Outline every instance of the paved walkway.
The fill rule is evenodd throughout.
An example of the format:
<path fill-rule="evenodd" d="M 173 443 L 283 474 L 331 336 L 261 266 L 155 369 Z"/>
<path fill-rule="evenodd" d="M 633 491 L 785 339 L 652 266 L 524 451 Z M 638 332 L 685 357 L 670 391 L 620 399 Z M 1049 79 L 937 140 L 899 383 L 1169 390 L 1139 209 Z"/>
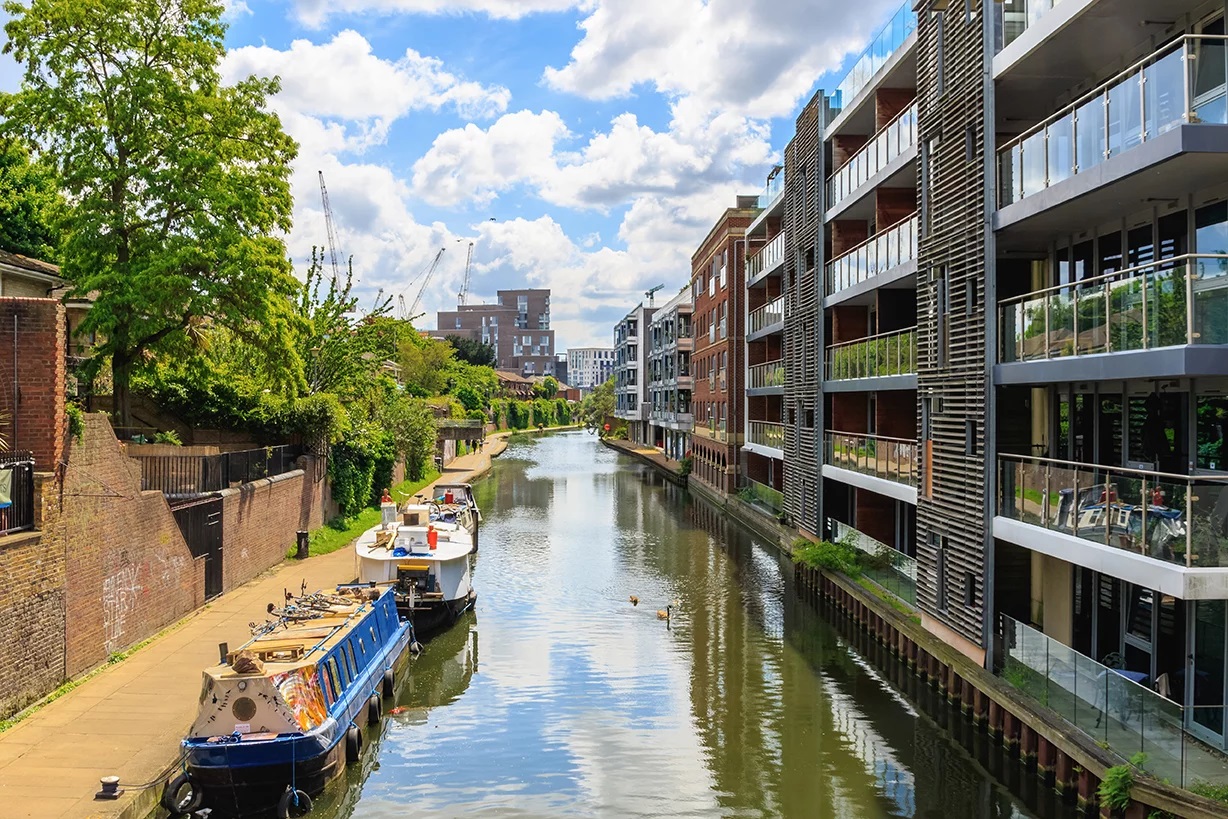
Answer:
<path fill-rule="evenodd" d="M 236 648 L 250 638 L 249 621 L 259 620 L 268 601 L 281 601 L 284 588 L 297 590 L 305 579 L 308 589 L 326 588 L 355 578 L 355 559 L 352 546 L 303 561 L 286 561 L 204 607 L 125 660 L 106 669 L 0 735 L 0 815 L 7 819 L 57 818 L 142 819 L 161 796 L 161 773 L 178 757 L 180 741 L 196 715 L 203 668 L 217 662 L 220 641 Z M 445 468 L 441 482 L 467 481 L 487 472 L 492 458 L 506 449 L 505 434 L 489 437 L 483 451 L 462 456 Z M 94 801 L 101 776 L 119 775 L 122 787 L 157 781 L 157 786 L 139 790 L 130 787 L 118 801 Z"/>

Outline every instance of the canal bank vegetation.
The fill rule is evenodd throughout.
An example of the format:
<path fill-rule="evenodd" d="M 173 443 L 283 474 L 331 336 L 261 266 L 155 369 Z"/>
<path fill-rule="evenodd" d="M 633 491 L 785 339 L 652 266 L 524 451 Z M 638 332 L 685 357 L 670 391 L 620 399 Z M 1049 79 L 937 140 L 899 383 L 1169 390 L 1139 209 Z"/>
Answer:
<path fill-rule="evenodd" d="M 799 537 L 792 544 L 790 552 L 794 562 L 814 569 L 841 574 L 864 589 L 914 623 L 920 623 L 920 618 L 915 609 L 868 577 L 867 573 L 879 577 L 894 567 L 897 554 L 883 544 L 875 553 L 866 552 L 854 545 L 851 534 L 840 541 L 815 541 Z"/>

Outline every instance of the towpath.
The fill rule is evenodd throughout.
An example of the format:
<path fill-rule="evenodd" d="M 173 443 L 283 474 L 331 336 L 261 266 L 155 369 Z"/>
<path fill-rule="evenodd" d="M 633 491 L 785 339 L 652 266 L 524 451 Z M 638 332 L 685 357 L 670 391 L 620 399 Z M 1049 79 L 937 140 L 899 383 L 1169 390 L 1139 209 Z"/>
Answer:
<path fill-rule="evenodd" d="M 154 808 L 162 792 L 161 775 L 179 754 L 179 742 L 196 716 L 202 669 L 216 662 L 219 642 L 238 647 L 250 637 L 248 622 L 260 619 L 267 602 L 281 600 L 285 588 L 297 590 L 305 580 L 308 589 L 326 588 L 355 577 L 353 546 L 302 561 L 288 560 L 199 609 L 124 660 L 106 668 L 61 697 L 39 709 L 0 736 L 0 814 L 7 819 L 142 819 Z M 506 448 L 506 433 L 489 437 L 482 451 L 459 457 L 445 468 L 440 482 L 468 481 L 490 470 L 491 460 Z M 117 801 L 95 801 L 101 776 L 118 775 L 126 793 Z M 142 790 L 131 786 L 154 782 Z M 287 547 L 293 541 L 293 533 L 287 533 Z"/>

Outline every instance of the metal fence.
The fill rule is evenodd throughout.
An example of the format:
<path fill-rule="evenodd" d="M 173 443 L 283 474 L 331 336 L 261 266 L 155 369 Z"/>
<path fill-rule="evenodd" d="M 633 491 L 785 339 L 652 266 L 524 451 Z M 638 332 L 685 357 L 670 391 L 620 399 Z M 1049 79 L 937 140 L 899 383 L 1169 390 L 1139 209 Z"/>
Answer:
<path fill-rule="evenodd" d="M 142 472 L 142 490 L 158 490 L 169 496 L 193 496 L 221 490 L 232 486 L 279 475 L 297 468 L 295 462 L 304 453 L 301 446 L 284 445 L 209 455 L 151 455 L 131 454 L 140 463 Z"/>
<path fill-rule="evenodd" d="M 31 452 L 25 451 L 0 453 L 0 536 L 34 528 L 34 460 Z"/>

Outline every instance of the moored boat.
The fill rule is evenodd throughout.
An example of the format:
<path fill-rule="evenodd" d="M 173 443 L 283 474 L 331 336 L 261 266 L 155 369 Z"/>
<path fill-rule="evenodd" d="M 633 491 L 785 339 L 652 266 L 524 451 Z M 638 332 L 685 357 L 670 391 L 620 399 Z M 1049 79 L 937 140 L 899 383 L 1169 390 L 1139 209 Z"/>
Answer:
<path fill-rule="evenodd" d="M 432 504 L 432 519 L 447 523 L 455 523 L 466 529 L 472 537 L 474 552 L 478 547 L 481 513 L 476 501 L 471 485 L 467 483 L 459 483 L 449 484 L 437 483 L 434 488 L 434 498 Z"/>
<path fill-rule="evenodd" d="M 465 611 L 474 605 L 476 594 L 472 586 L 472 570 L 470 556 L 473 550 L 472 537 L 463 525 L 440 520 L 435 505 L 420 503 L 407 504 L 398 511 L 395 504 L 387 503 L 382 506 L 382 522 L 359 537 L 355 546 L 359 582 L 392 587 L 398 611 L 412 621 L 419 637 L 451 624 Z"/>
<path fill-rule="evenodd" d="M 337 595 L 316 593 L 290 600 L 280 611 L 271 603 L 268 610 L 278 618 L 253 627 L 254 638 L 237 651 L 226 653 L 219 665 L 205 669 L 198 716 L 183 744 L 184 771 L 167 785 L 162 805 L 174 816 L 209 807 L 212 819 L 271 815 L 298 816 L 310 809 L 311 798 L 361 753 L 364 727 L 381 719 L 383 698 L 393 696 L 396 679 L 406 663 L 414 635 L 412 624 L 398 615 L 393 590 L 339 587 Z"/>

